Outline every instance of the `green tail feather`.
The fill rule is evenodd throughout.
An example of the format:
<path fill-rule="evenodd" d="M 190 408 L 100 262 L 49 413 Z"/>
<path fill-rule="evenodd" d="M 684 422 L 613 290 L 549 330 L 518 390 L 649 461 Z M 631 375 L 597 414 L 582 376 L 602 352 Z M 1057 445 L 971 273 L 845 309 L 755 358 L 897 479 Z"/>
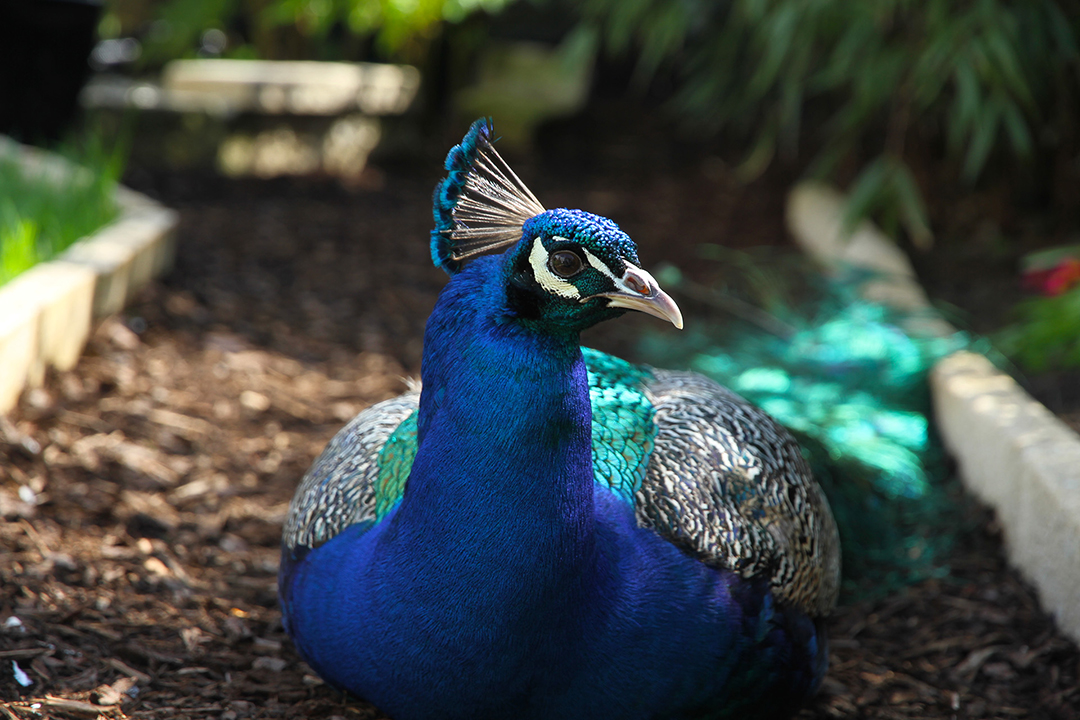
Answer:
<path fill-rule="evenodd" d="M 980 344 L 962 332 L 949 337 L 914 337 L 901 330 L 902 315 L 857 297 L 852 289 L 857 281 L 821 283 L 809 295 L 804 290 L 815 283 L 802 276 L 796 280 L 803 290 L 797 310 L 788 299 L 769 298 L 775 325 L 724 318 L 722 323 L 701 322 L 686 334 L 651 332 L 641 343 L 642 358 L 651 365 L 688 368 L 715 379 L 770 413 L 797 436 L 830 502 L 839 527 L 843 551 L 845 593 L 852 598 L 891 591 L 908 583 L 948 573 L 942 559 L 958 533 L 944 455 L 931 426 L 928 371 L 937 360 L 959 349 Z M 789 330 L 781 334 L 772 332 L 777 326 Z"/>

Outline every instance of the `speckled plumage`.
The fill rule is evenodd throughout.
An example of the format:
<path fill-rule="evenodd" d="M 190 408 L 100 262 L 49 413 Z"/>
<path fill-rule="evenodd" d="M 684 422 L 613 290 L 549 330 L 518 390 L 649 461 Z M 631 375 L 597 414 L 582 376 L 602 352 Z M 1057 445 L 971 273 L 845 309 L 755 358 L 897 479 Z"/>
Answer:
<path fill-rule="evenodd" d="M 611 221 L 580 210 L 543 210 L 492 149 L 490 125 L 480 122 L 447 157 L 448 178 L 436 188 L 432 259 L 451 276 L 427 322 L 421 389 L 364 410 L 334 438 L 301 483 L 286 518 L 279 586 L 284 623 L 302 656 L 327 681 L 377 704 L 397 720 L 493 720 L 706 718 L 781 718 L 790 716 L 820 683 L 828 659 L 822 620 L 835 601 L 839 571 L 837 532 L 827 505 L 791 437 L 761 412 L 721 386 L 694 374 L 656 370 L 579 347 L 580 330 L 634 309 L 682 326 L 682 313 L 639 262 L 633 241 Z M 502 255 L 472 256 L 509 244 Z"/>
<path fill-rule="evenodd" d="M 770 417 L 729 390 L 700 375 L 687 372 L 657 371 L 648 392 L 658 431 L 646 481 L 637 495 L 637 520 L 708 563 L 734 570 L 744 577 L 768 576 L 776 596 L 815 616 L 825 616 L 835 605 L 839 589 L 839 539 L 828 505 L 793 437 Z"/>

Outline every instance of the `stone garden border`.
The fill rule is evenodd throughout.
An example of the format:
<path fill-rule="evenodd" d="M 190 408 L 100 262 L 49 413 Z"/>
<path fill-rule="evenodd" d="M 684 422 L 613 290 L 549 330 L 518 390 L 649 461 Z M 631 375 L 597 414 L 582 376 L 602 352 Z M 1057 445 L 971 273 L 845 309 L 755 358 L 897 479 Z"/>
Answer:
<path fill-rule="evenodd" d="M 23 389 L 42 385 L 47 367 L 67 370 L 74 367 L 91 332 L 93 321 L 121 310 L 140 288 L 170 268 L 174 257 L 173 234 L 179 214 L 134 191 L 118 186 L 114 197 L 121 213 L 115 221 L 76 243 L 51 261 L 39 264 L 0 287 L 0 415 L 14 407 Z M 58 177 L 81 171 L 60 157 L 0 136 L 0 156 L 15 157 L 30 171 Z"/>
<path fill-rule="evenodd" d="M 995 509 L 1002 528 L 1009 561 L 1037 588 L 1043 608 L 1053 614 L 1061 630 L 1080 643 L 1080 436 L 1022 389 L 1014 379 L 998 370 L 982 355 L 962 350 L 943 359 L 931 370 L 930 384 L 937 428 L 945 444 L 958 463 L 960 475 L 968 490 Z M 888 237 L 868 222 L 861 223 L 849 237 L 841 232 L 845 198 L 834 189 L 813 182 L 796 185 L 788 197 L 786 218 L 789 230 L 803 249 L 828 268 L 853 265 L 875 271 L 879 276 L 863 285 L 864 296 L 917 314 L 907 331 L 937 336 L 955 331 L 934 312 L 905 256 Z"/>

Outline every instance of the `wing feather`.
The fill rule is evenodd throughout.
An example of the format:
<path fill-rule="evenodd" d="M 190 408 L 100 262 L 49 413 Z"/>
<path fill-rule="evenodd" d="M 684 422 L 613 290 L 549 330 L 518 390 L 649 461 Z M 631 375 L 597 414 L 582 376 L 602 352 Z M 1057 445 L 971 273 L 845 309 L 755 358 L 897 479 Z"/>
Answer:
<path fill-rule="evenodd" d="M 388 486 L 393 487 L 395 478 L 381 478 L 386 459 L 383 452 L 389 438 L 418 408 L 419 392 L 410 392 L 366 408 L 336 434 L 305 475 L 290 504 L 283 530 L 283 542 L 290 550 L 299 546 L 311 548 L 320 545 L 351 525 L 375 521 L 386 502 L 380 503 L 379 490 Z M 411 462 L 410 455 L 403 474 L 407 476 Z M 393 470 L 400 475 L 402 462 Z M 411 440 L 415 447 L 415 434 Z"/>
<path fill-rule="evenodd" d="M 771 417 L 726 388 L 696 373 L 655 370 L 644 388 L 652 407 L 656 435 L 645 478 L 635 496 L 635 509 L 639 524 L 656 530 L 662 536 L 709 565 L 731 569 L 746 577 L 769 575 L 775 594 L 817 616 L 827 614 L 835 604 L 839 587 L 839 539 L 830 508 L 794 438 Z"/>

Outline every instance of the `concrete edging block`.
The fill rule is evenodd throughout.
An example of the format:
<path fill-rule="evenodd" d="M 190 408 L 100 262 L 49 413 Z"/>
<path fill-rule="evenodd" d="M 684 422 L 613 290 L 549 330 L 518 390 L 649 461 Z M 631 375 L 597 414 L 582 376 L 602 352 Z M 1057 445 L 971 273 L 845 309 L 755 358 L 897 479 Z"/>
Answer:
<path fill-rule="evenodd" d="M 0 315 L 0 413 L 5 412 L 15 405 L 21 392 L 30 376 L 37 358 L 39 308 L 34 304 L 26 302 L 20 297 L 5 291 L 6 287 L 0 289 L 0 308 L 4 308 Z"/>
<path fill-rule="evenodd" d="M 962 481 L 975 496 L 995 509 L 1001 525 L 1010 562 L 1037 588 L 1043 608 L 1053 614 L 1061 630 L 1080 643 L 1080 436 L 1024 391 L 1014 379 L 996 369 L 986 357 L 962 350 L 939 361 L 929 374 L 935 416 L 944 445 L 957 460 Z M 834 272 L 850 265 L 880 274 L 860 288 L 864 297 L 916 314 L 917 323 L 904 328 L 920 336 L 944 336 L 956 330 L 934 313 L 906 258 L 889 238 L 867 221 L 860 224 L 849 237 L 841 231 L 845 197 L 835 189 L 819 183 L 801 183 L 789 193 L 786 212 L 787 227 L 803 250 Z"/>
<path fill-rule="evenodd" d="M 61 370 L 73 368 L 81 354 L 84 341 L 89 335 L 91 324 L 91 309 L 95 284 L 94 274 L 89 268 L 67 263 L 46 263 L 23 273 L 27 276 L 23 292 L 40 298 L 38 322 L 38 353 L 30 378 L 32 385 L 39 386 L 44 380 L 46 366 L 51 365 Z"/>
<path fill-rule="evenodd" d="M 1054 615 L 1061 629 L 1080 642 L 1080 437 L 1021 388 L 1012 378 L 999 371 L 982 355 L 960 351 L 940 361 L 931 372 L 932 395 L 940 432 L 948 450 L 956 458 L 964 484 L 978 497 L 996 509 L 1002 526 L 1010 562 L 1039 590 L 1041 601 Z"/>
<path fill-rule="evenodd" d="M 90 334 L 93 320 L 119 312 L 145 284 L 171 267 L 174 255 L 173 231 L 178 223 L 177 213 L 121 185 L 114 194 L 121 214 L 115 221 L 71 246 L 54 260 L 33 267 L 0 287 L 0 415 L 14 407 L 23 388 L 41 386 L 48 366 L 67 371 L 75 365 Z M 24 147 L 0 135 L 0 155 L 14 156 L 29 169 L 44 167 L 57 176 L 80 170 L 66 166 L 63 159 L 35 148 Z"/>
<path fill-rule="evenodd" d="M 421 72 L 415 67 L 390 63 L 303 61 L 202 58 L 171 61 L 164 67 L 160 83 L 109 76 L 93 77 L 82 90 L 80 101 L 83 107 L 152 110 L 175 112 L 204 112 L 226 119 L 243 112 L 275 115 L 333 116 L 358 111 L 367 116 L 401 115 L 409 108 L 421 88 Z"/>
<path fill-rule="evenodd" d="M 93 314 L 96 319 L 120 311 L 134 294 L 151 279 L 171 266 L 174 250 L 171 233 L 177 222 L 176 212 L 162 208 L 140 208 L 132 212 L 127 212 L 115 222 L 98 231 L 92 238 L 78 242 L 58 257 L 57 261 L 92 268 L 97 276 L 93 302 Z"/>

